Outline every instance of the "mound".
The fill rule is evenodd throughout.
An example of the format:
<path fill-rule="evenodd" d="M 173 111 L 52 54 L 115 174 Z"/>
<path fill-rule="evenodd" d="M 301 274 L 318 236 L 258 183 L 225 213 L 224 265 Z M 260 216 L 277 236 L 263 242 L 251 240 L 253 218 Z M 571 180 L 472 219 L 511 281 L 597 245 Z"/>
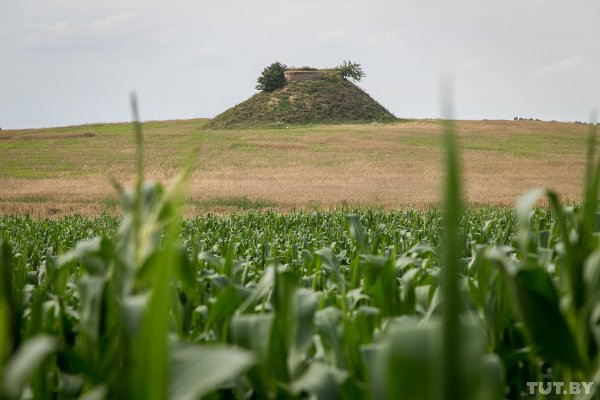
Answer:
<path fill-rule="evenodd" d="M 236 128 L 258 126 L 278 126 L 286 124 L 333 123 L 389 122 L 396 119 L 393 115 L 366 93 L 351 82 L 341 79 L 319 79 L 311 81 L 295 82 L 289 82 L 283 87 L 272 92 L 259 92 L 246 101 L 231 108 L 212 119 L 206 127 L 213 129 L 226 128 Z"/>

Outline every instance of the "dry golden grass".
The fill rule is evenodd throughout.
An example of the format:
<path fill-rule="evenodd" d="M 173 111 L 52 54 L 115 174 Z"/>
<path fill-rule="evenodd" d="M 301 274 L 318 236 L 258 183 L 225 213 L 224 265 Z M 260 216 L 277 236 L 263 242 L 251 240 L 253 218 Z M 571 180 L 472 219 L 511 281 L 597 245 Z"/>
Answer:
<path fill-rule="evenodd" d="M 442 179 L 441 123 L 435 120 L 422 120 L 380 125 L 309 126 L 290 129 L 207 131 L 202 120 L 154 122 L 145 124 L 147 174 L 154 179 L 169 180 L 196 148 L 198 164 L 189 189 L 190 213 L 209 211 L 226 212 L 236 207 L 239 198 L 258 201 L 258 207 L 268 207 L 284 211 L 293 208 L 328 208 L 342 205 L 387 208 L 412 206 L 427 207 L 437 203 Z M 95 215 L 105 211 L 116 211 L 118 204 L 114 190 L 109 183 L 109 175 L 127 184 L 132 179 L 133 145 L 129 125 L 113 124 L 26 131 L 1 131 L 0 139 L 0 213 L 43 216 L 82 213 Z M 532 187 L 552 188 L 569 200 L 576 201 L 580 198 L 587 127 L 573 124 L 518 121 L 457 121 L 467 201 L 474 204 L 511 205 L 520 194 Z"/>

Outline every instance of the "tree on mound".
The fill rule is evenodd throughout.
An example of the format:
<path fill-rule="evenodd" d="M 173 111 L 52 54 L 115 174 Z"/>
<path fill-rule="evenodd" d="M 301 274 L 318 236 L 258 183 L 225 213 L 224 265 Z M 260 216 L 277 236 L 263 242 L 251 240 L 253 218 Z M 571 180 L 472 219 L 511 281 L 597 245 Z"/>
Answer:
<path fill-rule="evenodd" d="M 347 79 L 349 78 L 355 82 L 360 82 L 366 75 L 362 69 L 361 65 L 348 60 L 349 61 L 345 61 L 340 65 L 335 68 L 340 72 L 342 79 Z"/>
<path fill-rule="evenodd" d="M 286 70 L 287 66 L 278 62 L 275 62 L 263 69 L 262 73 L 257 82 L 256 89 L 266 92 L 270 92 L 274 90 L 284 86 L 286 82 L 284 72 Z"/>
<path fill-rule="evenodd" d="M 366 76 L 360 64 L 345 60 L 340 66 L 331 69 L 299 68 L 289 68 L 284 64 L 276 62 L 264 68 L 255 89 L 262 91 L 245 101 L 231 108 L 212 119 L 205 127 L 219 129 L 255 127 L 273 127 L 298 124 L 389 122 L 397 119 L 387 110 L 351 81 L 357 82 Z"/>

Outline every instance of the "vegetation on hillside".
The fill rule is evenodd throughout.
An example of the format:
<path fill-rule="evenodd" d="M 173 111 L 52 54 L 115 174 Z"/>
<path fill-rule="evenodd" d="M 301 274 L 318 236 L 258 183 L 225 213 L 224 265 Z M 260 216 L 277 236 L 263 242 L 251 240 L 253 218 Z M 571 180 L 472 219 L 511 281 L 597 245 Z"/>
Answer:
<path fill-rule="evenodd" d="M 388 122 L 396 120 L 394 116 L 362 90 L 347 80 L 339 79 L 319 79 L 314 81 L 300 82 L 289 82 L 283 87 L 271 92 L 259 92 L 246 101 L 233 107 L 214 118 L 207 124 L 207 128 L 241 128 L 257 126 L 280 126 L 288 124 L 374 122 Z"/>

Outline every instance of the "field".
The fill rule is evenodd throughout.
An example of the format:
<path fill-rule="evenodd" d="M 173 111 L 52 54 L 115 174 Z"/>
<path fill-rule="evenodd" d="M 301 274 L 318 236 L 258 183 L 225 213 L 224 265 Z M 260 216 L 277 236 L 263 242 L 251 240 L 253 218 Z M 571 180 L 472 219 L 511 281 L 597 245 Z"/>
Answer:
<path fill-rule="evenodd" d="M 147 137 L 127 135 L 127 126 L 117 125 L 49 130 L 39 133 L 3 132 L 3 213 L 28 212 L 53 218 L 0 215 L 0 399 L 39 398 L 78 399 L 301 399 L 460 399 L 599 398 L 600 361 L 600 219 L 598 208 L 600 165 L 594 132 L 578 125 L 519 122 L 459 122 L 456 127 L 436 121 L 409 121 L 390 125 L 311 127 L 256 131 L 205 131 L 201 121 L 146 123 Z M 197 146 L 196 166 L 176 175 L 168 186 L 145 180 L 143 159 L 149 177 L 171 178 Z M 101 177 L 109 174 L 129 187 L 108 201 Z M 186 219 L 185 212 L 212 211 L 239 211 L 225 215 L 203 214 Z M 557 191 L 519 191 L 521 186 L 549 186 Z M 121 213 L 96 213 L 121 206 Z M 419 207 L 386 210 L 409 203 Z M 57 216 L 78 211 L 93 215 Z M 85 140 L 97 140 L 105 145 L 92 146 Z M 313 209 L 341 205 L 339 210 Z"/>
<path fill-rule="evenodd" d="M 424 209 L 438 202 L 442 170 L 441 122 L 434 120 L 407 121 L 390 124 L 362 125 L 321 125 L 259 130 L 206 130 L 204 120 L 149 122 L 144 124 L 147 175 L 163 181 L 173 176 L 193 154 L 196 158 L 196 169 L 189 188 L 189 214 L 267 209 L 286 211 L 293 209 L 318 209 L 345 206 L 359 206 L 383 209 L 412 206 Z M 0 214 L 26 213 L 36 217 L 80 213 L 97 216 L 103 211 L 118 212 L 118 198 L 109 181 L 109 176 L 126 183 L 132 183 L 134 144 L 130 124 L 109 124 L 20 131 L 0 131 Z M 458 121 L 457 134 L 464 168 L 465 196 L 468 203 L 512 206 L 516 197 L 531 187 L 550 187 L 572 202 L 579 200 L 585 153 L 586 126 L 575 124 L 521 121 Z"/>

